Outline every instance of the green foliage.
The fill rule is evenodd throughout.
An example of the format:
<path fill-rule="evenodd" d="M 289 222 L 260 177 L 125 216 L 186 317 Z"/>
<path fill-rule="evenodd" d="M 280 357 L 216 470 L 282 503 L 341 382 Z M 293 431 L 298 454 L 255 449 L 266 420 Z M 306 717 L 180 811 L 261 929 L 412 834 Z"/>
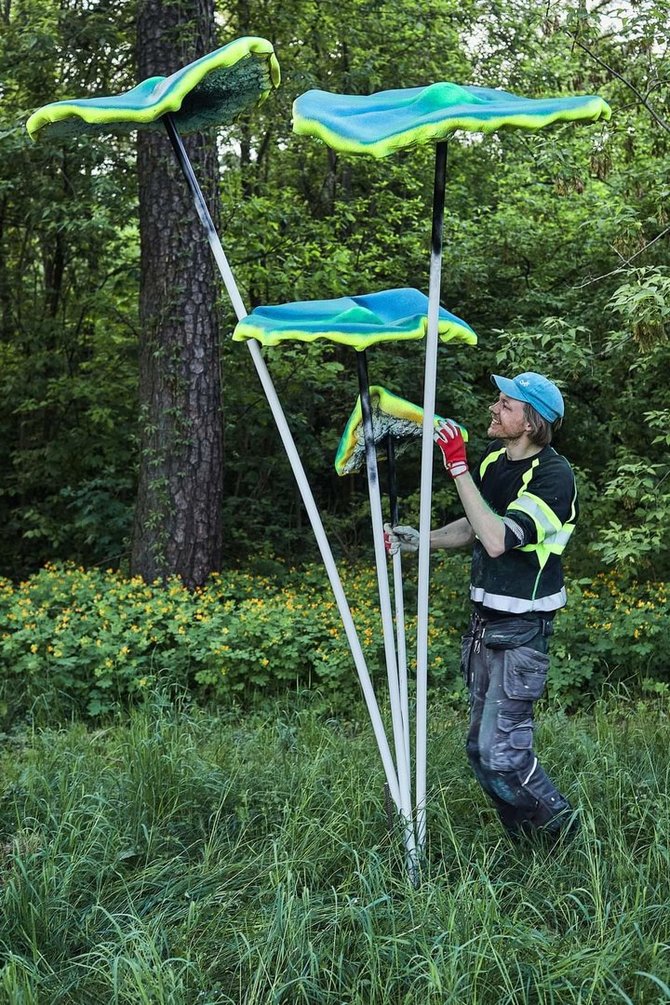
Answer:
<path fill-rule="evenodd" d="M 320 567 L 271 578 L 238 573 L 212 576 L 206 587 L 190 593 L 177 579 L 164 586 L 124 578 L 114 572 L 50 565 L 17 587 L 4 580 L 0 597 L 0 675 L 5 711 L 11 718 L 30 709 L 37 719 L 79 711 L 95 718 L 145 694 L 157 685 L 186 689 L 222 704 L 265 700 L 271 695 L 310 687 L 317 689 L 322 707 L 345 707 L 360 690 L 338 611 Z M 383 664 L 379 615 L 375 607 L 376 585 L 373 571 L 358 568 L 346 570 L 344 581 L 362 646 L 374 675 Z M 449 613 L 456 610 L 462 623 L 462 597 L 451 584 L 434 611 L 430 629 L 435 679 L 455 683 L 458 677 L 458 629 Z M 410 643 L 416 628 L 410 617 L 407 628 Z M 383 693 L 385 676 L 376 682 Z"/>
<path fill-rule="evenodd" d="M 667 269 L 646 268 L 629 270 L 629 281 L 620 286 L 612 296 L 609 305 L 614 312 L 620 315 L 626 323 L 634 338 L 643 345 L 654 345 L 670 337 L 670 276 Z"/>
<path fill-rule="evenodd" d="M 569 583 L 569 605 L 557 615 L 551 647 L 550 693 L 569 704 L 582 703 L 587 695 L 597 694 L 605 681 L 626 681 L 637 690 L 646 681 L 664 681 L 670 656 L 670 641 L 667 630 L 670 607 L 666 583 L 638 582 L 613 572 L 599 574 L 593 579 L 582 579 Z"/>
<path fill-rule="evenodd" d="M 32 143 L 25 132 L 25 118 L 36 106 L 86 89 L 108 91 L 128 80 L 128 27 L 107 2 L 97 4 L 84 14 L 80 3 L 38 4 L 31 1 L 6 4 L 0 53 L 2 100 L 0 117 L 0 391 L 4 404 L 0 417 L 1 456 L 0 517 L 6 530 L 0 549 L 0 571 L 19 575 L 53 557 L 78 557 L 81 561 L 118 560 L 128 528 L 132 500 L 136 371 L 134 291 L 136 287 L 137 234 L 133 221 L 134 185 L 132 149 L 127 140 Z"/>
<path fill-rule="evenodd" d="M 222 236 L 247 306 L 406 285 L 427 289 L 433 151 L 424 148 L 384 160 L 335 156 L 322 144 L 293 136 L 289 116 L 293 97 L 312 86 L 355 93 L 449 78 L 530 94 L 600 93 L 613 105 L 613 120 L 584 128 L 563 125 L 534 134 L 518 131 L 450 140 L 442 302 L 469 321 L 481 336 L 478 348 L 440 347 L 438 410 L 461 420 L 470 429 L 472 456 L 484 447 L 490 371 L 520 367 L 542 368 L 565 384 L 568 413 L 558 446 L 579 468 L 583 499 L 581 574 L 593 576 L 603 562 L 651 581 L 670 579 L 667 488 L 664 429 L 643 414 L 668 415 L 668 224 L 670 132 L 663 116 L 669 93 L 667 12 L 663 3 L 643 0 L 624 10 L 613 4 L 416 0 L 399 5 L 381 0 L 262 2 L 229 4 L 220 14 L 222 41 L 249 32 L 273 39 L 283 69 L 283 87 L 262 106 L 233 126 L 221 142 Z M 19 577 L 55 558 L 123 566 L 135 487 L 138 247 L 133 147 L 127 139 L 83 140 L 66 145 L 30 144 L 22 126 L 30 110 L 53 98 L 121 89 L 133 83 L 133 4 L 22 1 L 5 5 L 0 46 L 0 386 L 0 515 L 7 530 L 0 548 L 0 572 Z M 316 554 L 290 471 L 245 347 L 224 341 L 226 561 L 309 561 Z M 337 443 L 357 393 L 352 351 L 316 347 L 268 353 L 269 364 L 336 551 L 359 560 L 370 540 L 363 479 L 337 479 L 331 466 Z M 424 358 L 419 346 L 401 346 L 370 354 L 370 377 L 411 400 L 421 400 Z M 411 511 L 418 483 L 418 453 L 410 451 L 400 464 L 401 495 Z M 441 492 L 434 508 L 437 520 L 460 515 L 456 499 Z M 221 305 L 225 332 L 235 320 L 226 299 Z"/>
<path fill-rule="evenodd" d="M 640 405 L 662 412 L 668 408 L 667 387 L 657 378 L 666 366 L 667 290 L 667 190 L 668 136 L 622 82 L 596 61 L 604 60 L 659 108 L 668 103 L 667 40 L 657 3 L 642 3 L 626 18 L 611 9 L 588 12 L 576 2 L 551 7 L 480 3 L 460 13 L 473 44 L 435 54 L 431 47 L 421 73 L 430 79 L 432 58 L 439 76 L 501 86 L 525 93 L 599 92 L 612 101 L 613 121 L 582 129 L 563 126 L 533 134 L 517 132 L 450 142 L 443 300 L 480 332 L 479 348 L 466 352 L 450 346 L 440 349 L 438 404 L 443 414 L 455 414 L 471 431 L 471 454 L 483 448 L 489 373 L 499 367 L 543 369 L 564 384 L 569 409 L 558 447 L 578 466 L 589 503 L 579 532 L 598 548 L 581 556 L 585 573 L 593 575 L 603 560 L 622 570 L 632 560 L 636 576 L 666 579 L 670 573 L 670 556 L 662 529 L 645 540 L 645 527 L 667 527 L 667 505 L 663 492 L 657 509 L 623 507 L 613 482 L 632 453 L 662 480 L 662 459 L 641 433 Z M 431 167 L 429 151 L 378 163 L 332 156 L 320 144 L 308 144 L 286 134 L 277 149 L 264 140 L 285 135 L 270 102 L 243 132 L 259 159 L 241 167 L 242 188 L 237 184 L 233 158 L 224 181 L 231 245 L 251 303 L 329 295 L 408 282 L 426 289 Z M 304 355 L 305 376 L 295 393 L 294 359 L 275 354 L 270 362 L 324 506 L 332 536 L 354 557 L 366 537 L 366 503 L 328 476 L 328 461 L 355 394 L 351 360 L 339 354 L 344 371 L 328 386 L 313 376 L 319 359 L 331 359 L 331 349 Z M 366 56 L 357 53 L 355 33 L 336 56 L 321 52 L 324 33 L 339 31 L 328 12 L 313 45 L 283 54 L 286 91 L 275 100 L 281 107 L 306 86 L 359 90 L 417 82 L 416 69 L 395 52 L 394 80 L 364 76 L 369 66 L 388 66 L 388 41 L 375 49 L 386 6 L 381 3 L 366 23 Z M 409 399 L 421 399 L 422 355 L 408 348 L 390 348 L 370 358 L 371 374 Z M 254 501 L 253 509 L 265 509 L 264 534 L 276 552 L 299 549 L 301 526 L 293 506 L 277 535 L 268 500 Z M 262 480 L 266 457 L 276 451 L 274 430 L 259 416 L 255 439 L 261 461 L 240 451 L 246 467 L 239 479 Z M 401 471 L 402 495 L 413 498 L 419 466 L 411 455 Z M 438 30 L 449 33 L 460 16 L 446 3 Z M 231 540 L 246 551 L 247 528 L 231 525 Z M 413 35 L 402 11 L 396 37 Z M 272 472 L 276 488 L 289 472 L 276 465 Z M 254 194 L 240 203 L 245 175 Z M 442 512 L 447 519 L 459 513 L 452 500 Z M 281 199 L 271 199 L 276 177 L 281 179 Z M 353 19 L 357 25 L 372 11 L 366 6 Z M 614 537 L 631 544 L 617 553 Z M 289 483 L 283 496 L 293 502 L 294 492 Z M 354 87 L 349 72 L 359 68 Z"/>
<path fill-rule="evenodd" d="M 657 692 L 638 702 L 621 691 L 580 716 L 546 713 L 537 739 L 543 763 L 580 811 L 583 834 L 552 853 L 508 844 L 493 810 L 470 774 L 464 753 L 465 715 L 440 702 L 431 703 L 427 854 L 418 891 L 406 879 L 398 828 L 387 833 L 380 762 L 360 705 L 353 702 L 345 716 L 322 718 L 304 701 L 278 702 L 256 717 L 211 715 L 157 695 L 127 719 L 92 731 L 76 726 L 15 734 L 3 746 L 0 796 L 0 998 L 9 1003 L 45 1002 L 174 1005 L 333 1005 L 537 1005 L 544 1002 L 565 1005 L 661 1005 L 670 981 L 667 833 L 670 826 L 670 803 L 667 798 L 668 696 Z"/>
<path fill-rule="evenodd" d="M 79 714 L 96 719 L 143 698 L 156 687 L 185 691 L 219 706 L 262 704 L 273 696 L 310 690 L 319 709 L 345 709 L 360 693 L 347 639 L 322 568 L 316 566 L 258 577 L 237 571 L 213 576 L 204 588 L 189 593 L 177 579 L 164 586 L 93 569 L 48 566 L 16 587 L 5 580 L 0 591 L 0 691 L 6 721 L 28 714 L 39 722 Z M 569 606 L 557 615 L 549 693 L 568 705 L 579 705 L 600 691 L 605 680 L 664 680 L 670 649 L 666 628 L 670 610 L 665 583 L 631 583 L 611 573 L 569 583 Z M 465 698 L 460 679 L 460 637 L 467 624 L 468 562 L 457 555 L 435 562 L 429 628 L 431 685 L 460 706 Z M 368 567 L 343 567 L 343 582 L 363 650 L 378 693 L 384 697 L 386 681 L 375 575 Z M 407 645 L 412 656 L 417 622 L 412 609 L 417 585 L 410 571 L 405 584 Z"/>
<path fill-rule="evenodd" d="M 662 377 L 670 361 L 668 342 L 670 309 L 670 287 L 665 269 L 631 271 L 630 281 L 617 288 L 608 306 L 626 320 L 626 328 L 611 333 L 603 354 L 611 361 L 609 424 L 611 456 L 604 470 L 604 486 L 596 512 L 599 529 L 592 549 L 624 575 L 666 579 L 670 565 L 670 554 L 664 529 L 670 518 L 670 489 L 667 481 L 670 470 L 666 461 L 668 398 L 667 382 Z"/>

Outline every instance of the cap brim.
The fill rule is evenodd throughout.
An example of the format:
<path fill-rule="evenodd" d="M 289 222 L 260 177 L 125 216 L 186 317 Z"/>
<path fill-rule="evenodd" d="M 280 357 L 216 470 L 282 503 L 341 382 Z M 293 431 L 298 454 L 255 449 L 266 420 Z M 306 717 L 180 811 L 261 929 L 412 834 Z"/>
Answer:
<path fill-rule="evenodd" d="M 498 389 L 509 397 L 516 400 L 527 401 L 528 399 L 520 394 L 519 388 L 517 386 L 514 381 L 508 378 L 496 375 L 491 375 L 491 382 L 498 387 Z"/>

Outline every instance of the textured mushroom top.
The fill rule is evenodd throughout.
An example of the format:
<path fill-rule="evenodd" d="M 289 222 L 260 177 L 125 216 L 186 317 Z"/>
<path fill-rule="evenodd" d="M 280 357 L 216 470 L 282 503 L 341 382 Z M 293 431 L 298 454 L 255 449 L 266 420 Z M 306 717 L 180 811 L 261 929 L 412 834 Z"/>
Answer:
<path fill-rule="evenodd" d="M 427 331 L 428 297 L 414 288 L 399 288 L 365 295 L 317 301 L 303 301 L 259 307 L 238 323 L 233 334 L 233 339 L 239 341 L 254 338 L 264 345 L 273 346 L 285 341 L 300 341 L 311 342 L 323 339 L 350 346 L 360 351 L 381 342 L 399 341 L 423 338 Z M 440 307 L 438 323 L 438 333 L 442 342 L 457 340 L 473 345 L 477 340 L 476 334 L 466 322 Z"/>
<path fill-rule="evenodd" d="M 235 40 L 189 64 L 168 77 L 157 76 L 146 79 L 129 91 L 115 95 L 59 101 L 43 106 L 31 115 L 26 125 L 31 137 L 68 137 L 88 132 L 103 133 L 162 128 L 159 118 L 171 112 L 179 131 L 186 133 L 214 126 L 228 125 L 245 109 L 264 100 L 272 88 L 279 86 L 280 74 L 279 67 L 271 42 L 259 37 L 244 37 Z"/>
<path fill-rule="evenodd" d="M 575 121 L 590 122 L 611 117 L 611 109 L 603 99 L 594 95 L 548 98 L 527 98 L 496 89 L 439 82 L 427 86 L 383 91 L 368 96 L 336 94 L 320 90 L 311 90 L 298 97 L 293 104 L 293 129 L 298 134 L 316 136 L 338 151 L 369 154 L 379 158 L 414 145 L 442 140 L 455 130 L 490 132 L 506 127 L 538 129 L 558 121 Z"/>
<path fill-rule="evenodd" d="M 380 385 L 373 385 L 369 387 L 372 418 L 373 436 L 376 445 L 384 448 L 389 435 L 393 440 L 396 453 L 400 452 L 410 441 L 421 438 L 424 409 L 387 390 Z M 335 459 L 335 469 L 341 477 L 361 470 L 365 464 L 365 441 L 360 397 L 359 396 L 341 438 Z M 440 416 L 434 416 L 434 427 L 443 421 Z M 466 442 L 468 438 L 467 431 L 461 426 L 461 431 Z M 379 457 L 383 459 L 385 452 L 381 449 Z"/>

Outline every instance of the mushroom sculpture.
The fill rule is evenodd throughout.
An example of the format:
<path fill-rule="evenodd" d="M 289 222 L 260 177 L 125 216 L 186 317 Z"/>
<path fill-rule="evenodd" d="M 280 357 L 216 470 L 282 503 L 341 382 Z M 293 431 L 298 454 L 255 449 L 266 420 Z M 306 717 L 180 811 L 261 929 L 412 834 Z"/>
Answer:
<path fill-rule="evenodd" d="M 602 98 L 593 95 L 551 98 L 526 98 L 500 90 L 441 81 L 426 86 L 387 90 L 368 95 L 346 95 L 312 89 L 296 99 L 293 106 L 293 125 L 295 133 L 318 138 L 340 153 L 381 157 L 422 144 L 436 143 L 428 315 L 424 378 L 420 505 L 416 688 L 416 833 L 418 849 L 424 849 L 426 833 L 426 761 L 429 575 L 432 478 L 432 426 L 435 403 L 443 225 L 448 136 L 459 130 L 489 133 L 504 128 L 538 129 L 559 122 L 592 122 L 612 116 L 610 108 Z"/>
<path fill-rule="evenodd" d="M 402 288 L 381 291 L 366 295 L 319 301 L 309 301 L 258 307 L 238 324 L 233 335 L 234 340 L 256 339 L 264 345 L 277 345 L 287 341 L 310 342 L 324 340 L 351 346 L 357 354 L 360 411 L 364 442 L 386 667 L 392 718 L 397 784 L 387 781 L 402 822 L 409 869 L 413 879 L 417 874 L 416 846 L 411 803 L 410 764 L 408 736 L 407 679 L 402 618 L 397 616 L 398 656 L 394 634 L 386 556 L 383 539 L 383 521 L 376 452 L 379 426 L 375 429 L 368 376 L 367 348 L 381 343 L 421 339 L 425 337 L 428 323 L 428 298 L 416 289 Z M 471 344 L 476 343 L 476 336 L 470 325 L 440 307 L 437 320 L 438 336 L 445 342 L 456 340 Z M 400 555 L 394 557 L 396 606 L 401 601 Z M 384 759 L 385 740 L 375 729 L 379 748 Z"/>

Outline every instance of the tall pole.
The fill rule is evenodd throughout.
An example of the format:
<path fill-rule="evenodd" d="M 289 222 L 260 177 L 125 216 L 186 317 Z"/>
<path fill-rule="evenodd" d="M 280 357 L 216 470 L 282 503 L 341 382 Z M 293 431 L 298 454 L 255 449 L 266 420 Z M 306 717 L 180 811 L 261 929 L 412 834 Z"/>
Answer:
<path fill-rule="evenodd" d="M 432 489 L 433 443 L 441 278 L 444 211 L 447 159 L 447 141 L 440 141 L 436 147 L 433 205 L 428 315 L 425 362 L 421 465 L 417 621 L 416 740 L 416 812 L 418 849 L 421 853 L 425 847 L 426 833 L 427 704 L 428 636 L 429 583 L 430 577 L 430 540 Z"/>
<path fill-rule="evenodd" d="M 384 545 L 383 519 L 371 406 L 366 351 L 357 352 L 360 402 L 364 435 L 368 486 L 378 587 L 393 730 L 401 803 L 401 810 L 408 866 L 411 878 L 416 881 L 416 854 L 411 802 L 409 765 L 404 738 L 397 663 L 386 553 Z"/>
<path fill-rule="evenodd" d="M 402 560 L 399 550 L 393 557 L 393 577 L 398 675 L 403 732 L 407 763 L 411 765 L 409 707 L 407 661 L 402 566 Z M 399 514 L 396 461 L 393 436 L 389 433 L 386 439 L 388 474 L 388 486 L 391 526 L 396 526 L 399 522 Z"/>
<path fill-rule="evenodd" d="M 390 792 L 396 806 L 401 810 L 402 802 L 398 778 L 367 667 L 328 539 L 292 435 L 259 346 L 255 340 L 250 340 L 247 344 L 270 406 L 308 514 L 335 597 L 352 654 L 370 717 Z M 194 198 L 195 206 L 238 320 L 246 317 L 247 313 L 201 190 L 175 124 L 170 115 L 165 115 L 163 121 L 176 157 Z"/>

